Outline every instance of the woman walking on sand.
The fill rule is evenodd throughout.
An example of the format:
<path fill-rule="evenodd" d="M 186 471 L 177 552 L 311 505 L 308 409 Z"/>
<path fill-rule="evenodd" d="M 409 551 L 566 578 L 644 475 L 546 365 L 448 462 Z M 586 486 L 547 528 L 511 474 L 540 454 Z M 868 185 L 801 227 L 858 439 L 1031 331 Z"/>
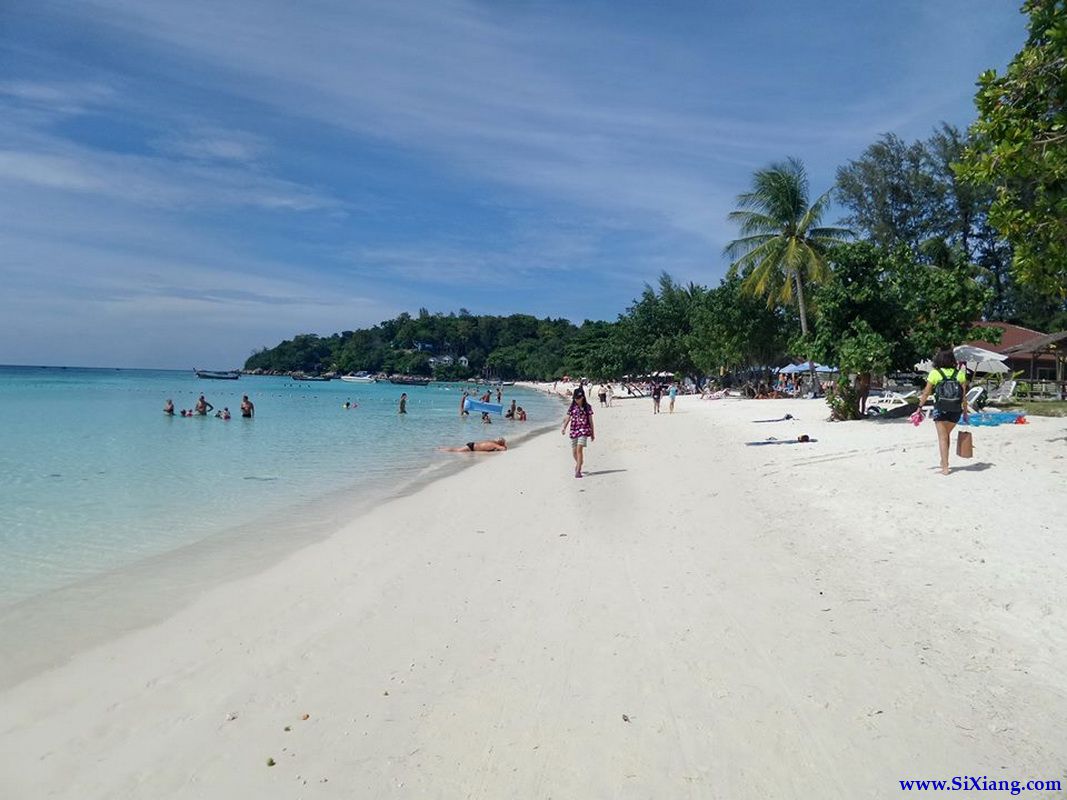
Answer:
<path fill-rule="evenodd" d="M 584 449 L 590 441 L 595 440 L 592 410 L 589 406 L 583 389 L 580 387 L 574 390 L 572 397 L 572 403 L 565 417 L 561 430 L 561 434 L 566 435 L 569 426 L 573 458 L 575 463 L 575 478 L 583 478 Z"/>
<path fill-rule="evenodd" d="M 969 411 L 966 397 L 967 387 L 966 370 L 956 368 L 955 356 L 950 348 L 938 352 L 933 361 L 933 366 L 919 401 L 920 411 L 932 393 L 935 398 L 933 417 L 939 446 L 941 474 L 949 475 L 949 456 L 951 432 L 962 419 L 966 422 Z"/>

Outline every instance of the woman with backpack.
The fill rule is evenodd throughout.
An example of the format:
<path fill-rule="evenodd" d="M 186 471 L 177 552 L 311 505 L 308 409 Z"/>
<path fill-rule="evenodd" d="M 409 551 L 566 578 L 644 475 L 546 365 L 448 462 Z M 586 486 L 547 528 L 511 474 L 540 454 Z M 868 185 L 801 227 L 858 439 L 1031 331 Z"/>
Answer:
<path fill-rule="evenodd" d="M 967 375 L 965 370 L 956 366 L 955 355 L 950 348 L 938 352 L 934 358 L 933 365 L 919 402 L 920 410 L 932 393 L 935 399 L 933 415 L 940 453 L 940 467 L 943 475 L 949 474 L 949 457 L 951 432 L 963 417 L 965 421 L 969 411 L 966 398 L 967 386 Z"/>

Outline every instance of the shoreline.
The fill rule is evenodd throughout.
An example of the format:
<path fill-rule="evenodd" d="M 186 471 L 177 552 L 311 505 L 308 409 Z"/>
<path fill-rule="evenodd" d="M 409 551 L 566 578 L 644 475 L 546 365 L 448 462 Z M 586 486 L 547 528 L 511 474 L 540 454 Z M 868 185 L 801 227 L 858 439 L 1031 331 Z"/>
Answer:
<path fill-rule="evenodd" d="M 13 796 L 217 798 L 315 792 L 317 796 L 563 797 L 641 796 L 742 798 L 882 796 L 905 777 L 963 773 L 1028 778 L 1058 777 L 1067 723 L 1059 713 L 1067 688 L 1063 667 L 1066 552 L 1056 534 L 1064 466 L 1063 423 L 1052 419 L 976 431 L 977 458 L 947 479 L 931 475 L 937 453 L 932 429 L 892 423 L 828 423 L 822 401 L 707 401 L 681 396 L 676 413 L 654 416 L 644 403 L 600 409 L 585 480 L 573 480 L 565 441 L 544 434 L 381 505 L 266 569 L 214 586 L 159 624 L 128 632 L 0 694 L 0 786 Z M 995 492 L 998 502 L 975 508 L 959 500 Z M 817 441 L 788 445 L 801 432 Z"/>
<path fill-rule="evenodd" d="M 80 652 L 103 645 L 130 632 L 159 623 L 194 601 L 200 594 L 237 579 L 255 575 L 279 563 L 297 551 L 337 534 L 378 506 L 410 495 L 473 466 L 474 460 L 429 451 L 427 463 L 414 475 L 380 475 L 370 482 L 361 481 L 288 504 L 282 509 L 228 527 L 221 532 L 55 588 L 50 588 L 0 608 L 0 639 L 33 643 L 8 653 L 0 667 L 0 692 L 37 675 L 61 665 Z M 509 439 L 509 450 L 553 429 L 555 425 L 533 424 Z"/>

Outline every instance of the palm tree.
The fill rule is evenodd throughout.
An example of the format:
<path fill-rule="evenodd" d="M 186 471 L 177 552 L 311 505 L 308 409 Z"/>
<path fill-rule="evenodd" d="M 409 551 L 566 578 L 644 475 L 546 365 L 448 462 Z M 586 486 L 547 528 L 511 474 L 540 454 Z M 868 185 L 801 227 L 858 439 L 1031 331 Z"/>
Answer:
<path fill-rule="evenodd" d="M 808 334 L 807 312 L 804 295 L 804 284 L 825 280 L 829 272 L 825 259 L 826 250 L 832 245 L 843 241 L 853 233 L 843 228 L 818 226 L 829 203 L 829 190 L 808 206 L 808 182 L 803 163 L 791 157 L 785 163 L 775 163 L 754 173 L 752 190 L 736 197 L 740 209 L 730 213 L 728 218 L 739 223 L 741 237 L 728 244 L 724 252 L 732 261 L 729 271 L 743 275 L 742 289 L 750 294 L 766 296 L 769 307 L 777 302 L 788 303 L 796 299 L 803 336 Z"/>

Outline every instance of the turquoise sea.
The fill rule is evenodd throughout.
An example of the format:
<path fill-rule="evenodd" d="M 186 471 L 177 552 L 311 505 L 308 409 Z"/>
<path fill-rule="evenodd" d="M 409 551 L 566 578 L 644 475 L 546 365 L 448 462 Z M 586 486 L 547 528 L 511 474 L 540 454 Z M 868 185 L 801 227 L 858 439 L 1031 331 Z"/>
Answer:
<path fill-rule="evenodd" d="M 510 423 L 496 416 L 491 427 L 457 413 L 464 384 L 432 384 L 427 387 L 331 382 L 296 382 L 288 378 L 243 376 L 239 381 L 198 380 L 192 372 L 41 367 L 0 367 L 0 592 L 0 609 L 193 545 L 225 540 L 234 531 L 274 530 L 274 538 L 292 536 L 299 547 L 300 524 L 278 531 L 279 520 L 340 518 L 359 501 L 372 502 L 470 461 L 468 456 L 438 453 L 433 448 L 493 436 L 515 439 L 559 420 L 560 406 L 554 399 L 520 387 L 504 387 L 504 404 L 514 397 L 529 413 L 529 423 Z M 177 409 L 192 407 L 201 392 L 218 409 L 229 407 L 234 419 L 166 417 L 161 411 L 166 399 L 172 398 Z M 254 420 L 241 419 L 238 409 L 242 394 L 248 394 L 257 408 Z M 409 393 L 407 416 L 396 414 L 401 391 Z M 347 399 L 359 405 L 350 411 L 342 408 Z"/>

